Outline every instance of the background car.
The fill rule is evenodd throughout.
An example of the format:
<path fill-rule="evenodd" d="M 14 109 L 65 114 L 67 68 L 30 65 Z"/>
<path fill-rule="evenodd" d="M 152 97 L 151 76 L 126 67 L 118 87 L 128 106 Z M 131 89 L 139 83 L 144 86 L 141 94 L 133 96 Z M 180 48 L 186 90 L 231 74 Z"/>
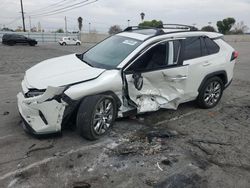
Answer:
<path fill-rule="evenodd" d="M 14 34 L 7 34 L 3 35 L 2 39 L 2 43 L 8 45 L 12 45 L 10 46 L 17 44 L 29 44 L 31 46 L 35 46 L 38 42 L 34 39 L 29 38 L 22 35 Z"/>
<path fill-rule="evenodd" d="M 59 44 L 62 45 L 81 45 L 81 41 L 77 39 L 69 37 L 62 37 L 64 38 L 60 39 Z"/>

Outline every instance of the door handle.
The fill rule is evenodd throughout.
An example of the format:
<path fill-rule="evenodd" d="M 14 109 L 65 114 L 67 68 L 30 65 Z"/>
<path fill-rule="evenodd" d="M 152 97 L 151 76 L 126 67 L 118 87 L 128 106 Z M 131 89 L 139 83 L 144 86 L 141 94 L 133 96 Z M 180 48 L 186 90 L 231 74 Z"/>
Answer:
<path fill-rule="evenodd" d="M 176 81 L 179 80 L 183 80 L 187 79 L 187 76 L 179 76 L 175 77 L 171 77 L 170 80 Z"/>
<path fill-rule="evenodd" d="M 211 62 L 205 62 L 204 61 L 203 66 L 207 66 L 211 65 Z"/>

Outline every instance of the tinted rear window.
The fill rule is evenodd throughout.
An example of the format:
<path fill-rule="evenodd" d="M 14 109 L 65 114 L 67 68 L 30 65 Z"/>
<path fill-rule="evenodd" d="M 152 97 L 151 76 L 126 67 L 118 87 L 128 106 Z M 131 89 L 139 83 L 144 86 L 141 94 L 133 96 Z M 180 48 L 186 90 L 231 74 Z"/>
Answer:
<path fill-rule="evenodd" d="M 212 40 L 209 38 L 207 37 L 203 40 L 205 40 L 205 42 L 207 49 L 209 55 L 213 54 L 218 53 L 220 49 L 218 45 Z"/>
<path fill-rule="evenodd" d="M 201 45 L 200 38 L 198 37 L 190 37 L 185 40 L 185 47 L 184 60 L 187 60 L 197 58 L 202 56 L 201 51 Z"/>

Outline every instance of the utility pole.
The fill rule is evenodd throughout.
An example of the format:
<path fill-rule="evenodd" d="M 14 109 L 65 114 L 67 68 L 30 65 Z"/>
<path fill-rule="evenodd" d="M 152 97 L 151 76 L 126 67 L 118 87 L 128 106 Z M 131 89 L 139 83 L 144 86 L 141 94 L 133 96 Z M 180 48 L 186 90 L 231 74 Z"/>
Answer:
<path fill-rule="evenodd" d="M 91 33 L 91 23 L 89 21 L 89 33 Z"/>
<path fill-rule="evenodd" d="M 29 21 L 30 33 L 31 31 L 31 17 L 29 15 Z"/>
<path fill-rule="evenodd" d="M 65 31 L 67 37 L 67 17 L 65 15 Z"/>
<path fill-rule="evenodd" d="M 23 5 L 22 0 L 20 0 L 21 6 L 22 19 L 23 23 L 23 31 L 26 32 L 25 25 L 24 13 L 23 9 Z"/>

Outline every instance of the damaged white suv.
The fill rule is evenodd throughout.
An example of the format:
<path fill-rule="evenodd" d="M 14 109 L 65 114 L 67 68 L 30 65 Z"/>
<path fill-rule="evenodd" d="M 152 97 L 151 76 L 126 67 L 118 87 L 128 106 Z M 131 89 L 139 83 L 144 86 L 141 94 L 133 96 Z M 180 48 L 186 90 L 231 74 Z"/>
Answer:
<path fill-rule="evenodd" d="M 198 31 L 189 26 L 168 24 L 160 28 L 143 29 L 130 27 L 123 32 L 108 38 L 82 54 L 73 54 L 44 61 L 27 70 L 22 85 L 22 91 L 18 95 L 18 107 L 26 129 L 35 134 L 40 135 L 60 132 L 63 126 L 69 125 L 68 121 L 74 121 L 80 135 L 90 140 L 94 140 L 105 134 L 109 130 L 116 118 L 151 111 L 155 111 L 161 108 L 177 109 L 178 105 L 188 101 L 196 100 L 201 108 L 213 108 L 219 101 L 225 88 L 231 83 L 233 76 L 233 70 L 238 53 L 222 39 L 222 34 Z"/>

